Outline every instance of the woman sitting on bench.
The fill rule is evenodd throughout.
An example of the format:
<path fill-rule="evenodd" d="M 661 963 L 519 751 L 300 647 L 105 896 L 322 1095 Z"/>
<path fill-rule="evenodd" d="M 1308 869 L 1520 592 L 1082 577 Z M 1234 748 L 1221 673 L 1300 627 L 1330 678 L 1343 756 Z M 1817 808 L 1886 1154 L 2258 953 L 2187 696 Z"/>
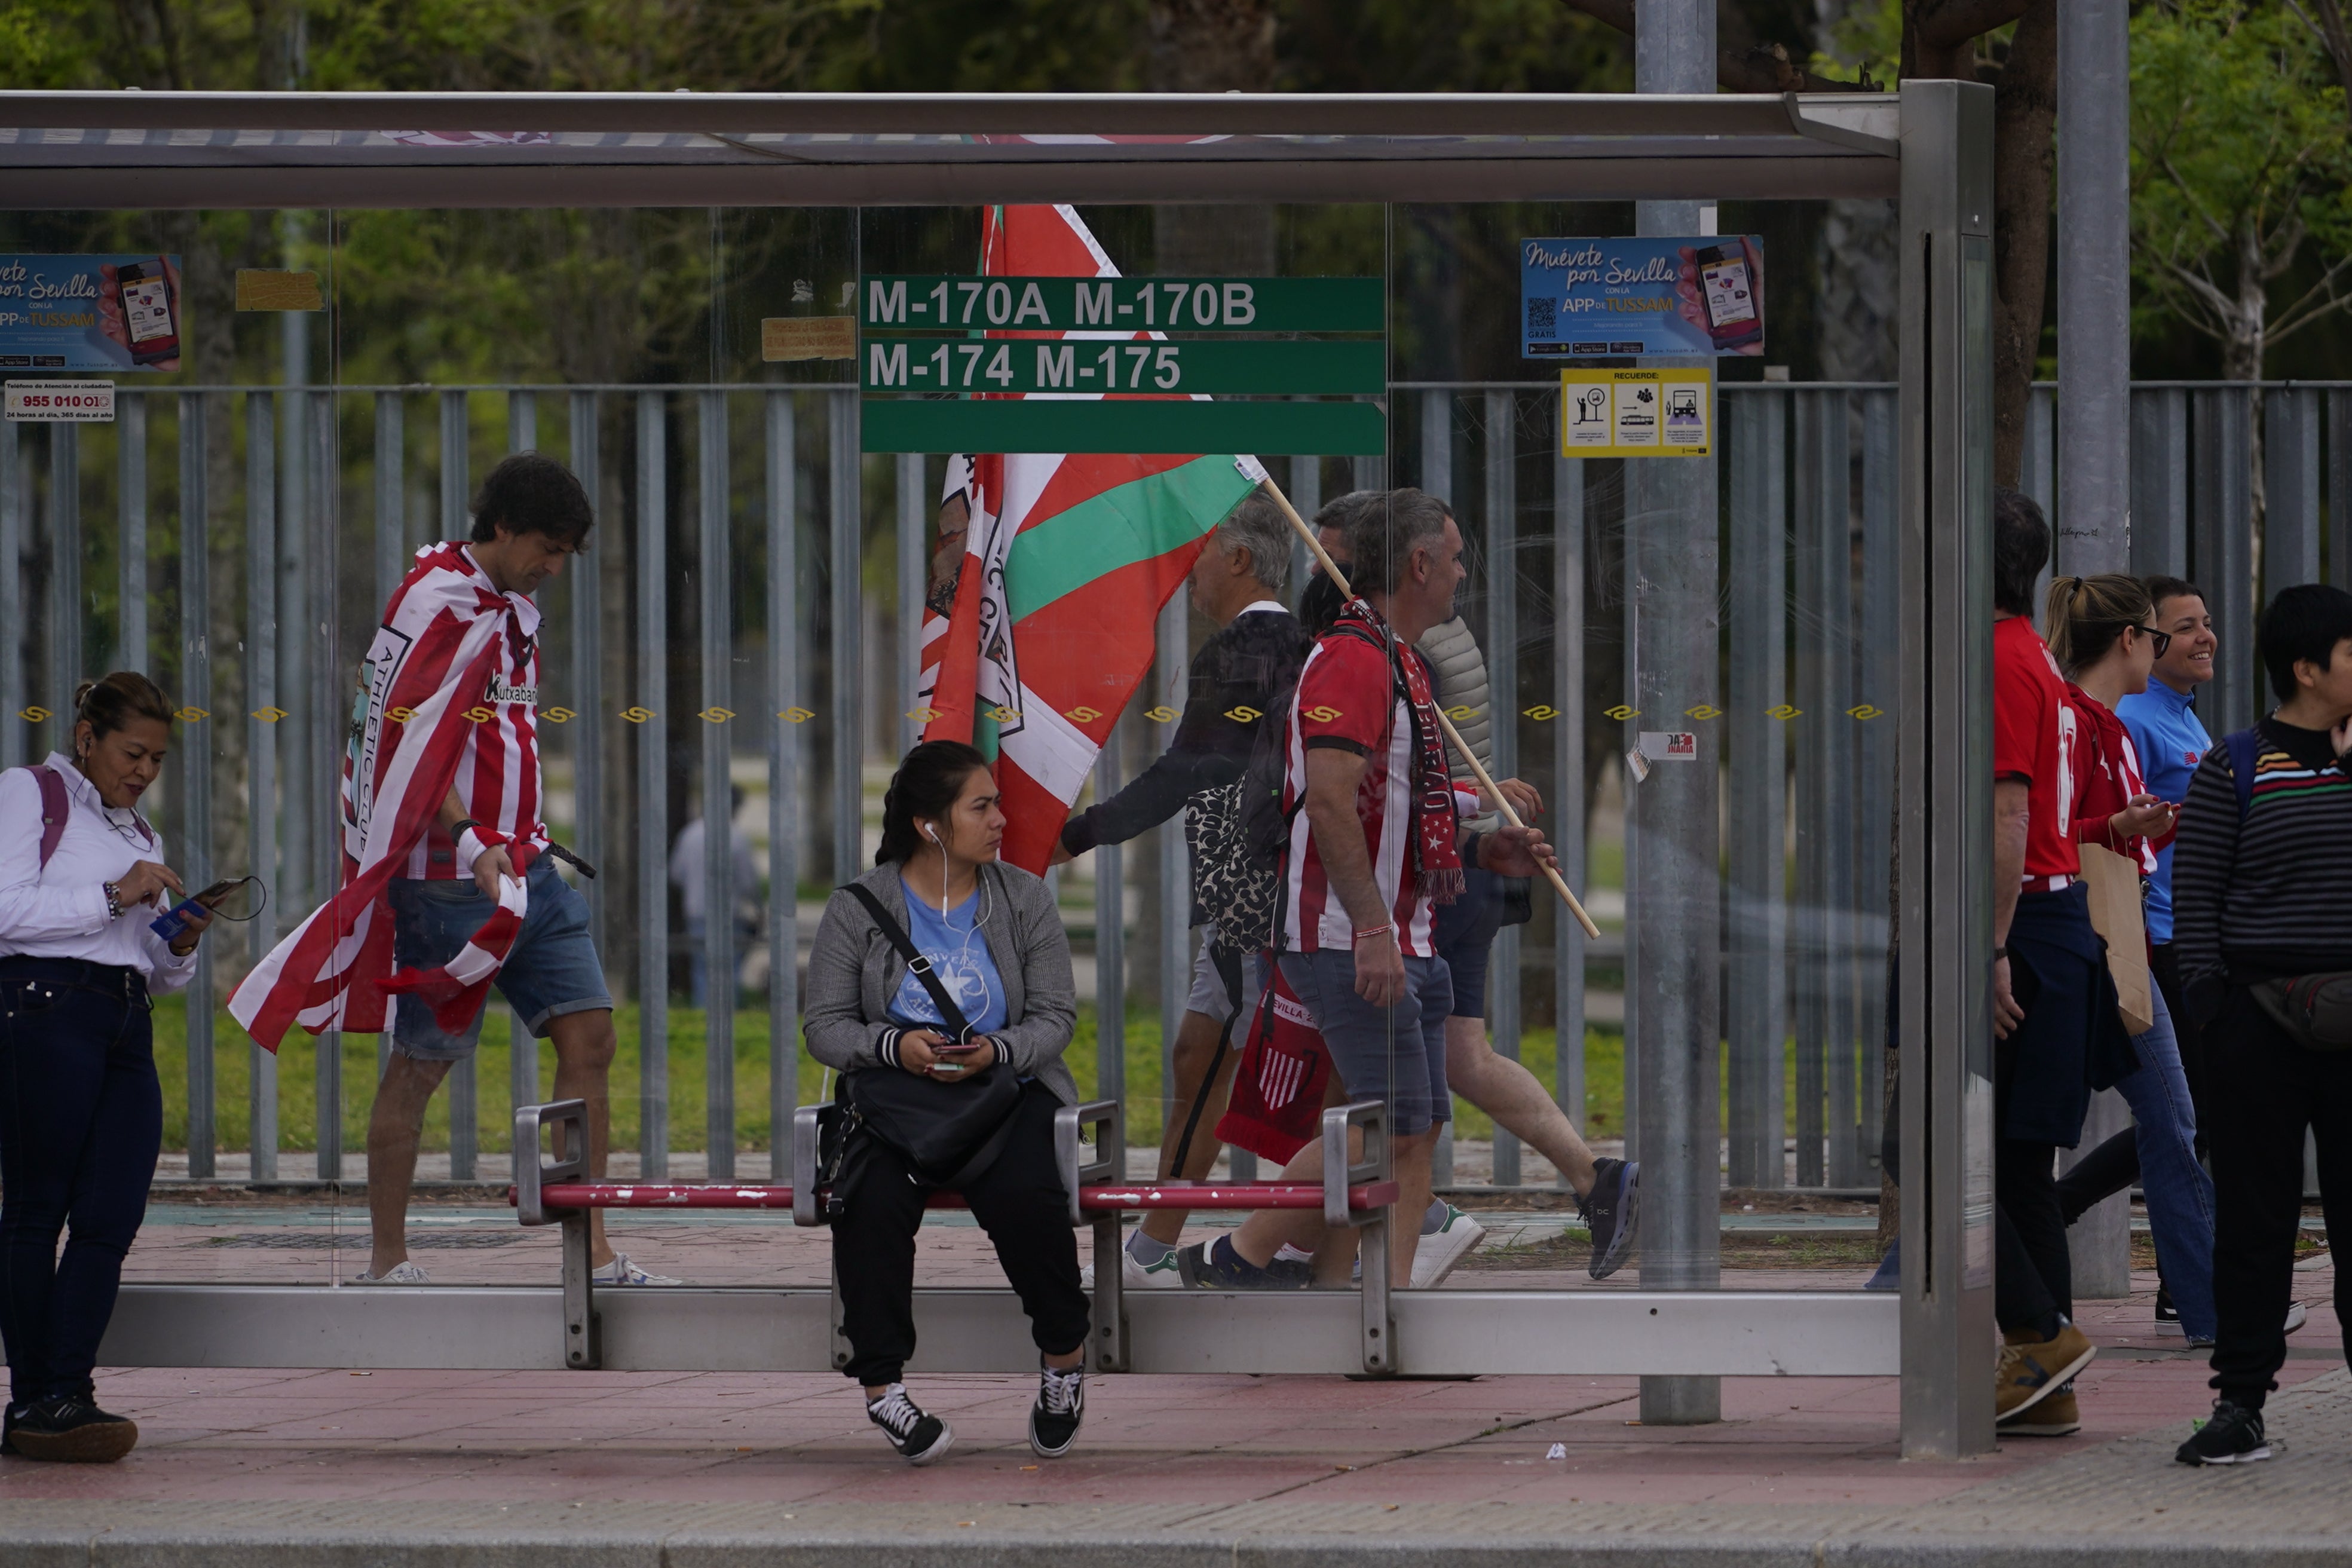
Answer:
<path fill-rule="evenodd" d="M 1076 1001 L 1066 935 L 1045 882 L 997 858 L 1005 821 L 985 757 L 963 743 L 930 741 L 909 752 L 889 786 L 877 867 L 830 898 L 808 963 L 805 1035 L 813 1056 L 841 1073 L 842 1142 L 828 1196 L 845 1333 L 855 1352 L 845 1371 L 864 1386 L 869 1416 L 903 1457 L 919 1467 L 946 1454 L 952 1433 L 909 1398 L 900 1376 L 916 1342 L 912 1300 L 915 1240 L 929 1190 L 942 1187 L 963 1194 L 1027 1311 L 1042 1358 L 1041 1390 L 1029 1419 L 1029 1444 L 1041 1458 L 1067 1453 L 1083 1417 L 1082 1356 L 1091 1321 L 1052 1139 L 1055 1110 L 1079 1099 L 1063 1056 L 1073 1034 Z"/>

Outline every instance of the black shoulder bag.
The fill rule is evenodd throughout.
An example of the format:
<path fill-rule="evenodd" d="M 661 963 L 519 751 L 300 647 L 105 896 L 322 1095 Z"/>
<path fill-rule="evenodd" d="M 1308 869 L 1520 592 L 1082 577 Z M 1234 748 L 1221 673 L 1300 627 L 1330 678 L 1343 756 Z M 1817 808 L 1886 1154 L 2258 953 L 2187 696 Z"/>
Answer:
<path fill-rule="evenodd" d="M 841 1142 L 861 1129 L 899 1154 L 922 1184 L 955 1190 L 988 1170 L 1010 1141 L 1022 1089 L 1015 1075 L 993 1063 L 955 1085 L 897 1069 L 866 1069 L 843 1074 L 841 1094 L 851 1112 Z M 855 882 L 844 888 L 865 906 L 877 929 L 903 958 L 930 996 L 950 1033 L 960 1042 L 972 1036 L 971 1026 L 900 924 L 871 890 Z"/>

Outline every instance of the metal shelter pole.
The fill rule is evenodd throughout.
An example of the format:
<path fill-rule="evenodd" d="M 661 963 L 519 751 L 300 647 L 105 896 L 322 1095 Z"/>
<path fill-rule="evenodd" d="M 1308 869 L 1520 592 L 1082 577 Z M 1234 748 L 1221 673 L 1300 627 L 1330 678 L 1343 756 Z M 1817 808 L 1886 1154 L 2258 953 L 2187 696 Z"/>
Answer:
<path fill-rule="evenodd" d="M 2193 392 L 2191 567 L 2205 592 L 2219 644 L 2216 658 L 2217 679 L 2201 700 L 2203 723 L 2216 736 L 2252 725 L 2257 716 L 2262 674 L 2255 662 L 2253 631 L 2259 609 L 2253 579 L 2251 481 L 2252 416 L 2250 389 L 2239 384 Z"/>
<path fill-rule="evenodd" d="M 864 700 L 861 575 L 863 553 L 862 467 L 858 437 L 858 396 L 854 391 L 833 395 L 827 407 L 831 482 L 829 512 L 834 821 L 833 878 L 838 883 L 852 879 L 862 870 L 863 746 L 862 704 Z"/>
<path fill-rule="evenodd" d="M 600 556 L 593 554 L 573 564 L 570 587 L 572 693 L 570 706 L 577 711 L 568 724 L 573 777 L 573 845 L 578 853 L 593 865 L 601 863 L 606 850 L 603 834 L 605 818 L 604 658 Z M 593 517 L 602 511 L 597 394 L 574 391 L 569 399 L 569 447 L 572 468 L 584 489 Z M 603 963 L 610 962 L 605 899 L 596 879 L 586 879 L 580 887 L 588 903 L 592 942 Z"/>
<path fill-rule="evenodd" d="M 150 398 L 135 392 L 121 395 L 117 416 L 119 551 L 117 648 L 114 668 L 146 671 L 150 655 L 148 559 L 149 542 L 147 443 Z"/>
<path fill-rule="evenodd" d="M 709 1178 L 731 1181 L 735 1173 L 735 1089 L 733 1032 L 735 993 L 733 811 L 729 725 L 731 712 L 732 588 L 727 394 L 717 390 L 698 394 L 698 566 L 702 695 L 702 785 L 706 1054 L 706 1142 Z"/>
<path fill-rule="evenodd" d="M 1785 1184 L 1783 1085 L 1788 1026 L 1788 923 L 1784 845 L 1787 813 L 1787 665 L 1786 395 L 1745 392 L 1724 398 L 1730 471 L 1727 636 L 1738 655 L 1729 661 L 1727 735 L 1730 750 L 1730 892 L 1726 1012 L 1728 1043 L 1728 1178 L 1734 1187 L 1778 1188 Z"/>
<path fill-rule="evenodd" d="M 2188 393 L 2180 388 L 2135 390 L 2131 403 L 2133 423 L 2129 571 L 2137 575 L 2187 576 L 2189 513 Z"/>
<path fill-rule="evenodd" d="M 210 619 L 208 511 L 205 395 L 186 392 L 179 396 L 179 696 L 186 719 L 179 768 L 185 879 L 201 889 L 212 880 L 212 671 L 209 646 Z M 186 994 L 188 1171 L 191 1178 L 208 1179 L 215 1175 L 216 1109 L 211 947 L 205 943 Z M 16 437 L 12 427 L 0 437 L 0 450 L 13 449 Z M 16 640 L 12 623 L 0 614 L 10 644 Z"/>
<path fill-rule="evenodd" d="M 277 741 L 274 724 L 262 715 L 275 711 L 278 651 L 276 486 L 271 394 L 255 391 L 247 398 L 247 617 L 244 679 L 247 715 L 248 813 L 252 870 L 266 888 L 278 885 Z M 278 1102 L 276 1055 L 249 1041 L 248 1120 L 251 1180 L 266 1183 L 277 1179 Z M 280 900 L 272 899 L 247 929 L 257 960 L 276 942 Z"/>
<path fill-rule="evenodd" d="M 896 466 L 897 644 L 896 694 L 898 756 L 901 757 L 921 739 L 922 721 L 915 717 L 920 665 L 923 605 L 927 583 L 925 458 L 922 454 L 898 454 Z"/>
<path fill-rule="evenodd" d="M 86 644 L 79 459 L 79 426 L 70 422 L 49 426 L 50 658 L 51 717 L 47 721 L 58 752 L 72 753 L 73 691 L 83 677 Z"/>
<path fill-rule="evenodd" d="M 1158 920 L 1160 1029 L 1159 1092 L 1163 1126 L 1175 1109 L 1173 1046 L 1185 1009 L 1192 967 L 1193 946 L 1190 922 L 1189 864 L 1181 817 L 1164 823 L 1154 831 L 1160 860 Z M 1186 699 L 1186 677 L 1190 653 L 1189 595 L 1180 587 L 1159 614 L 1156 628 L 1156 673 L 1160 702 L 1169 711 L 1181 713 Z M 1161 736 L 1173 732 L 1164 725 L 1155 725 L 1150 733 L 1155 751 Z"/>
<path fill-rule="evenodd" d="M 404 398 L 398 391 L 383 391 L 374 395 L 374 509 L 375 512 L 374 564 L 374 600 L 377 615 L 382 615 L 409 568 L 412 560 L 406 519 Z M 388 1067 L 393 1037 L 388 1027 L 377 1036 L 377 1068 L 380 1082 Z"/>
<path fill-rule="evenodd" d="M 1517 729 L 1518 658 L 1516 471 L 1517 398 L 1513 392 L 1496 390 L 1486 394 L 1485 496 L 1487 596 L 1486 648 L 1489 684 L 1491 772 L 1497 780 L 1515 776 L 1519 771 Z M 1489 997 L 1484 1012 L 1496 1055 L 1516 1062 L 1521 1055 L 1521 926 L 1507 923 L 1496 931 L 1489 967 Z M 1518 1139 L 1497 1123 L 1493 1131 L 1492 1184 L 1500 1187 L 1519 1185 L 1521 1152 Z"/>
<path fill-rule="evenodd" d="M 445 542 L 463 540 L 470 534 L 470 424 L 467 393 L 446 390 L 439 395 L 439 536 Z M 478 1148 L 478 1082 L 476 1058 L 470 1054 L 452 1065 L 446 1077 L 449 1127 L 449 1178 L 454 1181 L 475 1180 Z"/>
<path fill-rule="evenodd" d="M 665 396 L 659 392 L 643 392 L 636 398 L 637 487 L 635 568 L 638 605 L 638 692 L 627 716 L 635 721 L 636 815 L 640 1033 L 640 1167 L 643 1177 L 655 1180 L 668 1175 L 669 1113 L 667 1043 L 668 942 L 667 683 L 667 443 Z"/>
<path fill-rule="evenodd" d="M 1640 987 L 1639 1006 L 1630 1008 L 1643 1169 L 1643 1289 L 1710 1289 L 1719 1284 L 1718 1112 L 1720 900 L 1718 805 L 1722 727 L 1685 715 L 1719 708 L 1717 625 L 1717 489 L 1714 459 L 1659 458 L 1626 463 L 1627 576 L 1642 609 L 1629 640 L 1628 703 L 1658 729 L 1696 728 L 1701 752 L 1693 765 L 1661 764 L 1631 791 L 1626 833 L 1638 846 L 1640 876 L 1627 875 L 1629 947 L 1638 953 L 1627 988 Z M 1637 13 L 1634 56 L 1636 91 L 1706 93 L 1716 86 L 1715 5 L 1706 0 L 1653 0 Z M 1720 1419 L 1720 1380 L 1709 1376 L 1644 1376 L 1641 1382 L 1641 1419 L 1651 1425 L 1698 1424 Z M 1637 203 L 1636 228 L 1643 236 L 1695 235 L 1703 220 L 1698 203 Z"/>
<path fill-rule="evenodd" d="M 28 741 L 21 714 L 30 697 L 25 650 L 31 620 L 26 592 L 27 578 L 25 562 L 30 489 L 22 425 L 0 425 L 0 769 L 22 766 L 28 759 Z"/>
<path fill-rule="evenodd" d="M 1990 553 L 1991 530 L 1992 89 L 1971 82 L 1909 82 L 1902 92 L 1901 390 L 1902 683 L 1897 694 L 1901 1053 L 1902 1245 L 1901 1426 L 1906 1458 L 1948 1459 L 1993 1447 L 1991 933 L 1990 845 Z"/>
<path fill-rule="evenodd" d="M 1555 848 L 1563 879 L 1580 898 L 1584 895 L 1588 816 L 1584 768 L 1584 469 L 1581 458 L 1553 458 L 1554 629 L 1553 633 Z M 1580 1131 L 1586 1128 L 1585 1026 L 1585 933 L 1564 909 L 1555 908 L 1555 1100 Z M 1549 419 L 1556 426 L 1559 409 L 1554 394 Z"/>
<path fill-rule="evenodd" d="M 1451 508 L 1454 506 L 1454 391 L 1447 387 L 1421 392 L 1418 398 L 1421 412 L 1419 460 L 1421 479 L 1419 488 Z M 1450 1188 L 1456 1184 L 1455 1123 L 1451 1116 L 1439 1125 L 1437 1142 L 1433 1152 L 1433 1184 L 1439 1188 Z M 1499 1157 L 1500 1139 L 1507 1134 L 1497 1125 L 1496 1148 Z M 1487 574 L 1487 591 L 1493 593 L 1493 569 L 1490 563 Z"/>
<path fill-rule="evenodd" d="M 797 1103 L 798 1026 L 797 900 L 801 766 L 799 735 L 805 710 L 800 704 L 799 617 L 794 404 L 791 393 L 771 392 L 764 397 L 768 691 L 773 712 L 769 721 L 769 1024 L 771 1181 L 789 1180 L 792 1112 Z"/>

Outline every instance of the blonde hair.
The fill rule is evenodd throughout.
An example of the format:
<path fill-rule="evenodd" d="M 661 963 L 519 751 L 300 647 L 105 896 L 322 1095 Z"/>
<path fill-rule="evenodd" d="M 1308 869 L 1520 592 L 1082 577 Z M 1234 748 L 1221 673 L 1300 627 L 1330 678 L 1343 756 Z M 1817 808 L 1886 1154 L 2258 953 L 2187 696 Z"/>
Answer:
<path fill-rule="evenodd" d="M 2120 574 L 2105 574 L 2085 577 L 2062 577 L 2052 580 L 2046 602 L 2047 642 L 2054 660 L 2071 679 L 2100 662 L 2129 627 L 2145 626 L 2155 612 L 2147 589 L 2138 578 Z"/>

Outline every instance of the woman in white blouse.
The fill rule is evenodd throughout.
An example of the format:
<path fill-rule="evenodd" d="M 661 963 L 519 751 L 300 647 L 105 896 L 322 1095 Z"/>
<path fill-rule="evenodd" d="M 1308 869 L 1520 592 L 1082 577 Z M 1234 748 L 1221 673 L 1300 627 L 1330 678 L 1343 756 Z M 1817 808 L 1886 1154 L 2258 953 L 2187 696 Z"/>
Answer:
<path fill-rule="evenodd" d="M 172 739 L 173 705 L 145 675 L 119 671 L 76 691 L 71 757 L 52 753 L 42 765 L 0 773 L 0 1324 L 12 1377 L 0 1451 L 32 1459 L 116 1460 L 136 1445 L 136 1425 L 97 1407 L 90 1373 L 117 1293 L 122 1260 L 141 1222 L 161 1142 L 162 1100 L 152 1049 L 151 995 L 186 985 L 208 913 L 190 912 L 184 931 L 167 942 L 151 925 L 184 894 L 180 879 L 163 862 L 163 842 L 136 807 L 157 776 Z"/>

